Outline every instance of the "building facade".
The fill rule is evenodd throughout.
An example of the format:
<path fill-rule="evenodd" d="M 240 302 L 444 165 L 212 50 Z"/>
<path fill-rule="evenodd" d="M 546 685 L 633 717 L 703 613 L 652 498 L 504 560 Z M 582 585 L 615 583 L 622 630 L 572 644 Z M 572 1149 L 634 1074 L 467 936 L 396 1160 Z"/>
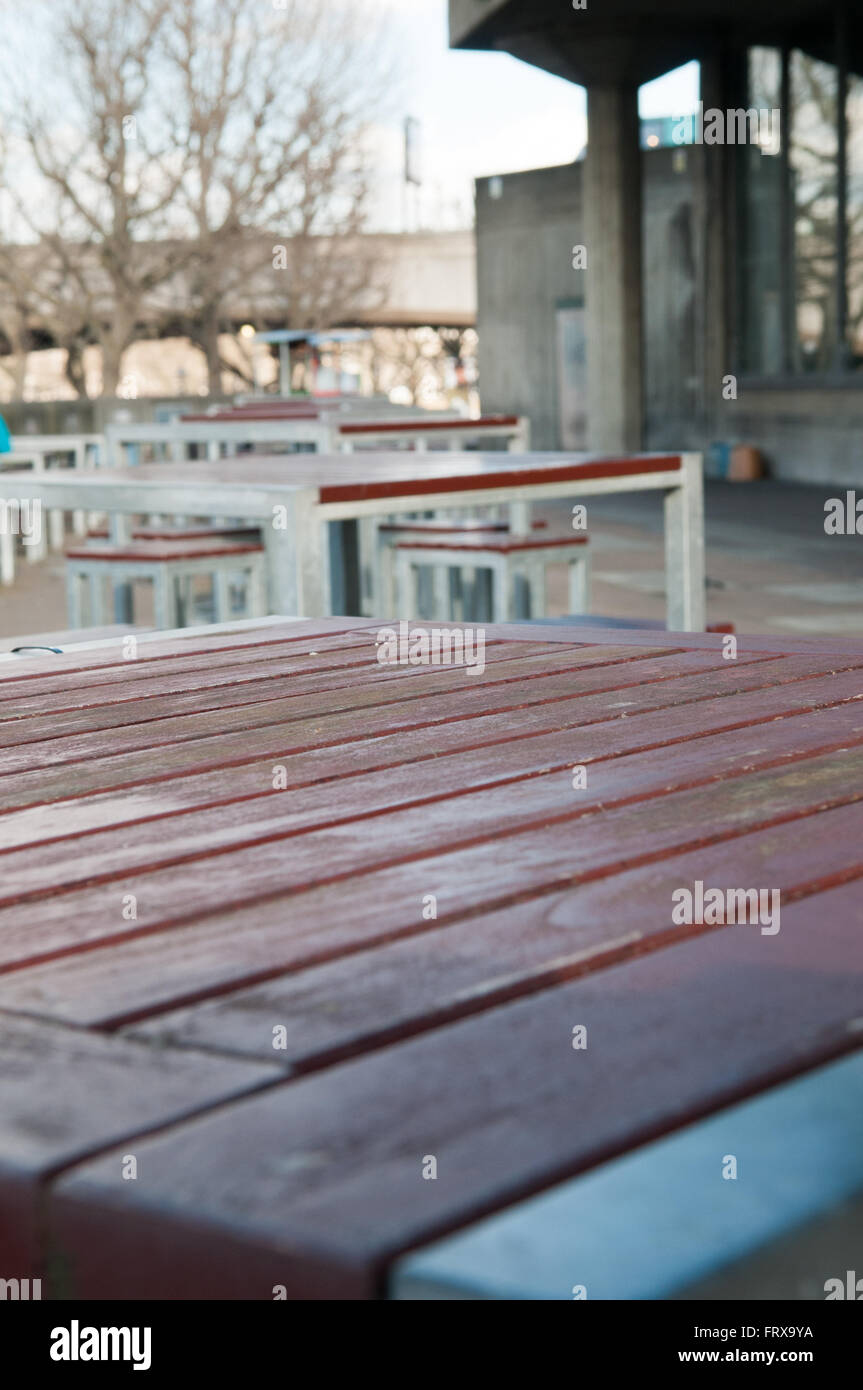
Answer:
<path fill-rule="evenodd" d="M 589 137 L 586 158 L 566 167 L 479 181 L 477 186 L 478 314 L 484 408 L 519 408 L 532 415 L 536 446 L 611 449 L 708 447 L 714 442 L 754 444 L 778 478 L 853 484 L 863 482 L 863 10 L 857 4 L 789 0 L 781 6 L 738 0 L 702 0 L 697 7 L 679 0 L 614 0 L 577 10 L 542 0 L 450 0 L 451 43 L 504 50 L 587 87 Z M 678 150 L 645 138 L 637 117 L 638 86 L 692 58 L 701 62 L 702 105 Z M 572 248 L 584 247 L 580 266 Z"/>

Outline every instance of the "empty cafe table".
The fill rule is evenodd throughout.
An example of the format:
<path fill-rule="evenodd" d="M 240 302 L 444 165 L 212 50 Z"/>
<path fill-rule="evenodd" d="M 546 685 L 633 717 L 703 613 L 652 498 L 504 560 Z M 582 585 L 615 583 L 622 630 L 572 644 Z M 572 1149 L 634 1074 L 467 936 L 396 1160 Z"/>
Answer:
<path fill-rule="evenodd" d="M 634 1207 L 614 1168 L 653 1144 L 681 1142 L 651 1203 L 660 1233 L 691 1209 L 706 1162 L 753 1260 L 763 1240 L 795 1241 L 795 1223 L 842 1205 L 843 1221 L 859 1221 L 860 1154 L 839 1147 L 858 1075 L 839 1066 L 860 1056 L 863 839 L 863 642 L 715 636 L 508 626 L 461 630 L 318 618 L 119 638 L 37 658 L 0 657 L 0 1265 L 60 1298 L 370 1299 L 443 1287 L 469 1266 L 472 1296 L 539 1296 L 570 1298 L 588 1267 L 609 1296 L 655 1296 L 625 1263 L 601 1267 L 597 1222 Z M 808 1142 L 784 1089 L 825 1072 L 830 1118 L 806 1177 L 765 1225 L 742 1184 L 720 1181 L 729 1154 L 754 1176 L 752 1104 L 767 1102 L 774 1132 L 787 1123 L 798 1158 Z M 482 1270 L 482 1222 L 511 1219 L 528 1252 L 554 1228 L 547 1286 L 506 1254 Z M 840 1222 L 813 1279 L 856 1267 Z M 728 1255 L 727 1223 L 717 1220 L 697 1272 Z M 685 1274 L 670 1242 L 661 1257 L 663 1289 Z M 593 1213 L 584 1228 L 553 1219 L 558 1210 Z"/>
<path fill-rule="evenodd" d="M 270 458 L 247 454 L 215 461 L 184 461 L 113 470 L 76 471 L 66 477 L 41 474 L 28 479 L 28 493 L 48 507 L 65 507 L 109 514 L 114 544 L 127 540 L 131 517 L 142 513 L 186 517 L 227 517 L 249 524 L 261 524 L 268 557 L 270 612 L 313 617 L 345 606 L 329 588 L 329 551 L 324 534 L 325 523 L 348 523 L 349 535 L 342 534 L 341 575 L 335 574 L 334 590 L 349 591 L 355 536 L 352 525 L 364 517 L 502 505 L 508 506 L 513 533 L 530 531 L 529 504 L 554 498 L 585 499 L 608 492 L 658 490 L 664 493 L 667 619 L 670 630 L 701 631 L 704 626 L 704 541 L 702 468 L 699 454 L 637 454 L 624 456 L 562 453 L 383 453 L 362 451 L 351 454 L 297 454 Z M 16 484 L 0 474 L 0 498 L 16 496 Z"/>

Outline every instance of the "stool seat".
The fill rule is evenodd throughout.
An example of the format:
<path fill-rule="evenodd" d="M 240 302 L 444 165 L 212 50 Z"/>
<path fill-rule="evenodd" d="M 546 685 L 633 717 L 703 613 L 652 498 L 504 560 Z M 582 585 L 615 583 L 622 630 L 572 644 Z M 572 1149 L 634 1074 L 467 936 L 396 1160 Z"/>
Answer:
<path fill-rule="evenodd" d="M 379 533 L 389 536 L 403 533 L 413 535 L 470 535 L 478 533 L 503 532 L 509 530 L 507 521 L 498 521 L 475 519 L 468 519 L 460 521 L 427 520 L 414 522 L 407 521 L 378 523 Z"/>
<path fill-rule="evenodd" d="M 412 618 L 418 616 L 417 574 L 422 567 L 432 567 L 435 573 L 436 617 L 452 619 L 449 577 L 454 569 L 487 570 L 491 572 L 491 620 L 504 623 L 524 615 L 516 612 L 517 600 L 523 589 L 528 597 L 531 617 L 538 618 L 545 615 L 547 565 L 560 562 L 567 564 L 569 572 L 569 611 L 575 614 L 584 612 L 588 605 L 589 573 L 589 537 L 584 533 L 548 534 L 487 531 L 457 535 L 445 532 L 435 536 L 416 535 L 395 540 L 390 544 L 395 560 L 398 614 Z"/>
<path fill-rule="evenodd" d="M 452 518 L 438 519 L 401 520 L 375 523 L 375 553 L 369 586 L 372 603 L 369 611 L 372 616 L 395 611 L 395 588 L 394 563 L 398 544 L 403 540 L 410 542 L 412 538 L 434 542 L 453 539 L 456 543 L 465 538 L 508 534 L 510 530 L 508 520 L 481 518 Z M 546 530 L 549 523 L 541 518 L 531 522 L 533 532 Z M 453 579 L 457 589 L 461 590 L 461 576 L 455 572 Z"/>
<path fill-rule="evenodd" d="M 557 536 L 515 535 L 509 532 L 490 531 L 460 536 L 444 533 L 436 538 L 405 539 L 394 543 L 396 549 L 427 550 L 444 550 L 469 554 L 475 557 L 477 553 L 486 552 L 503 555 L 518 552 L 585 546 L 588 542 L 587 534 Z"/>
<path fill-rule="evenodd" d="M 215 621 L 229 621 L 233 615 L 232 590 L 242 589 L 243 617 L 260 617 L 266 612 L 264 569 L 265 548 L 259 539 L 228 538 L 220 533 L 206 537 L 131 540 L 120 543 L 70 547 L 66 552 L 69 623 L 74 628 L 83 624 L 80 588 L 83 580 L 89 589 L 90 623 L 104 622 L 104 580 L 109 578 L 116 601 L 126 607 L 131 601 L 131 585 L 137 580 L 148 580 L 153 586 L 156 627 L 163 628 L 186 626 L 193 603 L 193 585 L 201 576 L 211 581 Z"/>
<path fill-rule="evenodd" d="M 132 528 L 131 535 L 132 540 L 155 541 L 191 541 L 210 538 L 259 538 L 260 530 L 256 527 L 235 527 L 220 525 L 202 525 L 178 528 L 169 526 L 140 526 Z M 110 540 L 110 533 L 108 527 L 96 527 L 87 531 L 87 538 L 97 540 Z"/>
<path fill-rule="evenodd" d="M 65 551 L 66 559 L 83 559 L 96 562 L 111 562 L 120 560 L 166 562 L 188 559 L 195 560 L 244 554 L 263 553 L 264 547 L 260 542 L 238 540 L 234 542 L 202 539 L 196 540 L 134 540 L 118 545 L 72 547 Z"/>

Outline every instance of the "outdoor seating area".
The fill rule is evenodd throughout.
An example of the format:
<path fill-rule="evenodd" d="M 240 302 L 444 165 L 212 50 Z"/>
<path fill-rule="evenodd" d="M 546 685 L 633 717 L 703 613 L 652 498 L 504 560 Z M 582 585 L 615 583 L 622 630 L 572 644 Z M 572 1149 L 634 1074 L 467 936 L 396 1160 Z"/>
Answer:
<path fill-rule="evenodd" d="M 498 575 L 515 567 L 514 537 L 520 537 L 521 569 L 530 555 L 534 574 L 553 537 L 537 540 L 531 525 L 531 505 L 546 499 L 588 499 L 606 492 L 661 490 L 665 508 L 668 627 L 696 632 L 704 628 L 704 554 L 702 462 L 698 455 L 603 456 L 501 452 L 361 452 L 347 454 L 233 455 L 228 457 L 34 475 L 28 490 L 45 511 L 69 510 L 108 516 L 111 545 L 126 547 L 145 517 L 171 518 L 182 527 L 191 518 L 229 519 L 232 527 L 259 528 L 266 555 L 265 612 L 306 616 L 361 612 L 370 595 L 383 596 L 388 580 L 377 572 L 383 555 L 375 527 L 406 517 L 484 523 L 495 508 L 506 514 L 510 546 L 499 542 L 477 555 L 474 541 L 460 557 L 459 570 L 483 568 Z M 581 527 L 560 538 L 553 559 L 570 567 L 569 613 L 583 613 L 587 604 L 587 544 Z M 15 498 L 15 482 L 0 473 L 0 503 Z M 543 585 L 534 581 L 536 617 L 544 611 Z M 117 620 L 129 621 L 128 605 L 118 599 Z M 439 563 L 451 568 L 454 554 L 450 548 Z M 414 589 L 407 583 L 403 601 L 413 603 Z M 510 614 L 510 602 L 501 600 L 497 612 Z M 76 548 L 76 564 L 87 558 Z M 419 616 L 408 609 L 401 616 Z"/>
<path fill-rule="evenodd" d="M 526 418 L 506 415 L 470 419 L 460 416 L 418 418 L 403 412 L 383 419 L 363 418 L 362 410 L 321 411 L 316 404 L 304 402 L 299 409 L 289 411 L 265 408 L 230 410 L 204 415 L 185 415 L 168 424 L 114 425 L 107 427 L 105 445 L 108 460 L 114 465 L 167 459 L 182 462 L 196 449 L 201 457 L 213 459 L 246 452 L 327 453 L 381 448 L 410 450 L 484 448 L 500 446 L 519 451 L 529 448 L 529 428 Z"/>

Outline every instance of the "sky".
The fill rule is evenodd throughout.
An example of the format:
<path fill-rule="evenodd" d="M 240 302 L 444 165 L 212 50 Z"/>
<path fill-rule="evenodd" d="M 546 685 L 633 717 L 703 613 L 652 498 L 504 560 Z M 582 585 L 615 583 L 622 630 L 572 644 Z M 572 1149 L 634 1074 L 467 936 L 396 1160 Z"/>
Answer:
<path fill-rule="evenodd" d="M 381 172 L 374 222 L 391 231 L 423 225 L 438 228 L 471 226 L 474 177 L 566 163 L 575 159 L 586 140 L 586 90 L 503 54 L 448 50 L 447 0 L 381 0 L 388 14 L 400 75 L 392 100 L 393 115 L 375 131 L 375 151 Z M 698 66 L 693 63 L 641 88 L 641 116 L 686 115 L 695 109 L 698 101 Z M 406 115 L 419 119 L 423 187 L 404 194 L 402 121 Z M 352 0 L 362 7 L 370 0 Z"/>

